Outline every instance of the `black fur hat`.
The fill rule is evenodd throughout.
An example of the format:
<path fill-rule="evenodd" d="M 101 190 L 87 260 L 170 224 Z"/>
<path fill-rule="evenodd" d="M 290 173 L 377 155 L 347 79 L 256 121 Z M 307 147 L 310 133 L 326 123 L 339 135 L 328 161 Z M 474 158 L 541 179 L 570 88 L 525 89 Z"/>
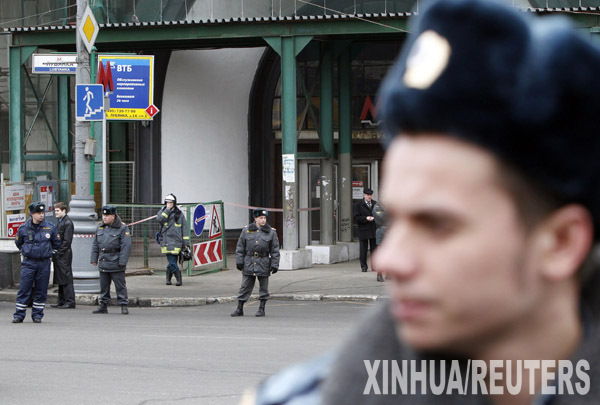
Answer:
<path fill-rule="evenodd" d="M 40 202 L 32 202 L 28 207 L 28 209 L 30 213 L 34 213 L 45 212 L 45 204 L 44 204 Z"/>
<path fill-rule="evenodd" d="M 577 203 L 586 207 L 593 215 L 597 239 L 600 221 L 600 105 L 596 99 L 600 93 L 600 48 L 575 30 L 565 17 L 535 17 L 493 0 L 439 0 L 427 4 L 414 22 L 409 38 L 396 64 L 390 71 L 381 88 L 380 101 L 385 128 L 384 143 L 400 132 L 414 134 L 426 132 L 442 133 L 462 139 L 484 148 L 537 183 L 552 196 L 565 203 Z"/>
<path fill-rule="evenodd" d="M 255 218 L 261 216 L 268 216 L 268 211 L 264 209 L 254 209 L 252 213 L 253 218 Z"/>

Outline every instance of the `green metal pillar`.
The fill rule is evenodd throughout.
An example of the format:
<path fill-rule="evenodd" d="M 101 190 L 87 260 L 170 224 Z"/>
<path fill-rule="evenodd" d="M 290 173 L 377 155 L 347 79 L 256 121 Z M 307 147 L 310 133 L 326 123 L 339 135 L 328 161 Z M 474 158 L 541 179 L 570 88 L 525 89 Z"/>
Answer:
<path fill-rule="evenodd" d="M 22 80 L 20 56 L 21 52 L 19 47 L 10 47 L 9 54 L 10 61 L 9 90 L 10 95 L 9 116 L 9 130 L 10 136 L 9 140 L 10 158 L 10 182 L 19 182 L 21 179 L 23 160 L 22 158 L 23 154 L 22 135 L 23 131 L 23 109 L 22 92 L 23 82 Z"/>
<path fill-rule="evenodd" d="M 36 48 L 31 46 L 23 47 L 10 46 L 9 51 L 9 64 L 10 68 L 9 77 L 9 98 L 10 102 L 9 111 L 9 138 L 10 160 L 10 182 L 20 182 L 23 171 L 23 133 L 24 121 L 23 84 L 21 67 L 33 52 Z"/>
<path fill-rule="evenodd" d="M 333 207 L 333 153 L 333 148 L 334 144 L 333 139 L 333 53 L 332 48 L 329 44 L 323 43 L 322 59 L 320 65 L 320 136 L 322 151 L 327 156 L 320 161 L 320 241 L 321 245 L 331 245 L 335 243 Z"/>
<path fill-rule="evenodd" d="M 283 242 L 283 248 L 287 250 L 294 250 L 298 248 L 298 196 L 297 181 L 298 177 L 297 168 L 297 118 L 296 57 L 293 37 L 283 37 L 281 41 L 281 74 L 282 134 L 283 190 L 283 205 L 284 209 L 283 216 L 284 223 Z"/>
<path fill-rule="evenodd" d="M 287 250 L 298 250 L 298 193 L 297 182 L 298 178 L 297 165 L 297 104 L 296 71 L 296 57 L 307 44 L 311 41 L 312 37 L 306 36 L 295 37 L 291 36 L 284 37 L 269 37 L 263 39 L 281 56 L 281 83 L 282 135 L 283 207 L 283 238 L 282 249 Z"/>
<path fill-rule="evenodd" d="M 352 87 L 351 52 L 349 47 L 343 50 L 338 59 L 338 81 L 339 97 L 338 101 L 339 111 L 339 144 L 338 152 L 339 158 L 338 162 L 339 208 L 339 226 L 340 232 L 339 237 L 340 241 L 347 242 L 352 242 L 352 218 L 353 214 L 352 197 L 352 120 L 351 107 Z"/>
<path fill-rule="evenodd" d="M 61 74 L 58 78 L 58 143 L 59 149 L 58 154 L 64 156 L 59 162 L 58 173 L 60 182 L 59 193 L 59 200 L 65 202 L 70 201 L 69 162 L 70 141 L 69 130 L 69 76 Z"/>

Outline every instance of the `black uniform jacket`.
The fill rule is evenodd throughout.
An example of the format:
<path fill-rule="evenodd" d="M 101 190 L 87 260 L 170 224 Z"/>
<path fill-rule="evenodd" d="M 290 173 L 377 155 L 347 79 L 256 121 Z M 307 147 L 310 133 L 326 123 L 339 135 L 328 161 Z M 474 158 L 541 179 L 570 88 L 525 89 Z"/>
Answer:
<path fill-rule="evenodd" d="M 54 269 L 54 284 L 63 285 L 71 283 L 73 278 L 72 271 L 72 251 L 71 247 L 73 238 L 74 228 L 73 224 L 69 217 L 65 216 L 57 225 L 57 231 L 62 244 L 55 253 L 53 257 Z"/>
<path fill-rule="evenodd" d="M 114 221 L 111 225 L 100 224 L 97 228 L 92 247 L 91 258 L 91 263 L 97 263 L 100 271 L 107 272 L 125 271 L 131 249 L 132 242 L 129 228 L 123 223 L 117 214 Z"/>
<path fill-rule="evenodd" d="M 358 229 L 358 234 L 359 240 L 372 239 L 376 238 L 376 225 L 374 221 L 367 221 L 366 216 L 373 216 L 372 208 L 378 203 L 374 200 L 371 201 L 371 208 L 368 207 L 364 199 L 354 204 L 354 221 L 357 225 Z"/>

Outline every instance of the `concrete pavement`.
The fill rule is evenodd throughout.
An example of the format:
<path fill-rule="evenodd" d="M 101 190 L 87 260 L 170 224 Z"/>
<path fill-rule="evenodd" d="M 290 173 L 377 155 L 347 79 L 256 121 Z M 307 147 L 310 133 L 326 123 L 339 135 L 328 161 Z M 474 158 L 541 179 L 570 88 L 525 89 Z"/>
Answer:
<path fill-rule="evenodd" d="M 294 301 L 350 301 L 359 302 L 387 299 L 385 286 L 388 282 L 376 282 L 376 272 L 361 272 L 358 260 L 329 265 L 315 265 L 311 268 L 307 269 L 281 271 L 271 276 L 269 288 L 272 299 Z M 242 278 L 241 272 L 234 268 L 235 256 L 228 256 L 227 262 L 231 268 L 220 272 L 182 278 L 184 284 L 178 287 L 174 285 L 166 286 L 164 273 L 151 275 L 128 274 L 126 279 L 130 306 L 160 307 L 165 306 L 192 306 L 235 302 Z M 98 305 L 98 294 L 77 294 L 76 300 L 78 305 Z M 5 289 L 0 291 L 0 301 L 16 302 L 16 289 Z M 48 304 L 57 303 L 57 287 L 50 287 L 48 297 Z M 258 299 L 258 282 L 254 290 L 251 300 Z M 115 299 L 114 286 L 110 295 Z"/>

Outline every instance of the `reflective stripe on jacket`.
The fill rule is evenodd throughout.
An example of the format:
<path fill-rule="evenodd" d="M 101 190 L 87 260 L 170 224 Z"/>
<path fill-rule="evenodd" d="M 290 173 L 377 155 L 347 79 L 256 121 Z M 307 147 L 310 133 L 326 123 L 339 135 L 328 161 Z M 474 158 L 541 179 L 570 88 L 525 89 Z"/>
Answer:
<path fill-rule="evenodd" d="M 157 212 L 157 220 L 161 225 L 160 233 L 161 243 L 161 254 L 179 254 L 183 246 L 190 246 L 190 240 L 188 230 L 188 226 L 186 218 L 182 211 L 177 207 L 171 211 L 166 208 L 166 205 Z"/>

